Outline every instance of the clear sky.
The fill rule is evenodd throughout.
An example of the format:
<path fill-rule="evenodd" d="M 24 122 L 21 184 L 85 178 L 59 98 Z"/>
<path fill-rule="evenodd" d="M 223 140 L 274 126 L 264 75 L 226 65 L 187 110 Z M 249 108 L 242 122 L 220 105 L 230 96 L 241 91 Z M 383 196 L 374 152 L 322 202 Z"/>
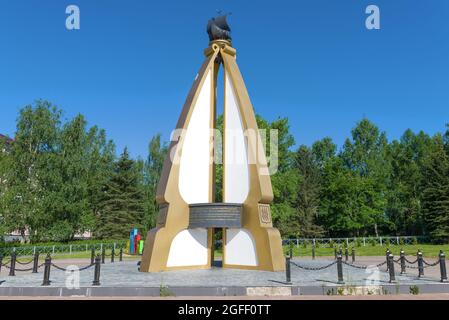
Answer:
<path fill-rule="evenodd" d="M 0 0 L 0 133 L 14 135 L 17 113 L 20 108 L 39 98 L 47 99 L 64 109 L 66 118 L 83 113 L 91 125 L 96 124 L 105 129 L 120 149 L 127 145 L 133 155 L 146 157 L 148 140 L 159 131 L 167 139 L 176 122 L 186 96 L 203 59 L 203 50 L 208 44 L 206 21 L 220 9 L 233 12 L 229 20 L 240 67 L 257 113 L 270 120 L 288 116 L 297 144 L 309 144 L 326 136 L 332 137 L 340 146 L 358 120 L 366 116 L 388 133 L 389 139 L 397 138 L 408 128 L 434 133 L 443 130 L 449 121 L 449 0 L 266 0 L 253 1 L 231 0 L 160 1 L 138 0 L 56 0 L 48 1 Z M 72 3 L 78 5 L 81 12 L 81 30 L 69 31 L 65 28 L 65 8 Z M 366 30 L 365 25 L 365 9 L 370 4 L 378 5 L 381 11 L 381 30 Z"/>

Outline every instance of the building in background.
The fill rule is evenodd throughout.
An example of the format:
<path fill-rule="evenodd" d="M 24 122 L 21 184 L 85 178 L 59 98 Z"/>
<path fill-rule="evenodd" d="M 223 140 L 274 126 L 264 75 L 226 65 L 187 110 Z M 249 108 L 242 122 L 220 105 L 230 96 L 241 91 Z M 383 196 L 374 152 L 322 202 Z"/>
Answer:
<path fill-rule="evenodd" d="M 12 145 L 10 144 L 14 141 L 12 139 L 2 134 L 0 134 L 0 141 L 6 141 L 6 146 Z M 6 152 L 6 149 L 4 149 L 0 151 L 5 152 Z"/>

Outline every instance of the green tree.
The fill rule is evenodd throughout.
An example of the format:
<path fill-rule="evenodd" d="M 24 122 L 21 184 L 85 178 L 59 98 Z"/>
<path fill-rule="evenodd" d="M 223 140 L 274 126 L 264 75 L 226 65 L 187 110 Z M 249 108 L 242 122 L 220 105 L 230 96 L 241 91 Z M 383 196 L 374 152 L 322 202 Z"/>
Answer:
<path fill-rule="evenodd" d="M 140 178 L 136 162 L 131 159 L 126 148 L 115 165 L 114 171 L 110 179 L 106 184 L 99 217 L 99 221 L 97 223 L 96 236 L 100 238 L 105 238 L 122 239 L 127 237 L 131 228 L 142 228 L 144 220 L 144 197 L 142 189 L 139 185 Z"/>
<path fill-rule="evenodd" d="M 395 140 L 389 145 L 388 152 L 391 164 L 391 175 L 388 187 L 387 199 L 388 201 L 386 211 L 392 227 L 392 231 L 401 235 L 409 235 L 422 234 L 421 203 L 421 193 L 420 186 L 422 178 L 421 169 L 424 157 L 428 154 L 428 150 L 431 143 L 431 138 L 426 134 L 422 132 L 415 134 L 410 130 L 406 130 L 399 141 Z"/>
<path fill-rule="evenodd" d="M 376 126 L 367 119 L 362 119 L 351 132 L 353 140 L 347 139 L 342 150 L 341 157 L 346 167 L 360 177 L 359 185 L 366 187 L 361 191 L 366 202 L 360 202 L 361 206 L 356 211 L 363 213 L 360 217 L 366 217 L 362 224 L 366 227 L 372 227 L 376 236 L 379 236 L 379 227 L 389 228 L 388 220 L 386 219 L 387 187 L 389 180 L 391 170 L 387 155 L 387 149 L 388 143 L 385 132 L 380 132 L 377 126 Z"/>
<path fill-rule="evenodd" d="M 322 236 L 324 232 L 321 226 L 316 223 L 319 213 L 321 182 L 321 175 L 320 170 L 314 158 L 313 152 L 307 146 L 300 146 L 297 152 L 296 157 L 295 166 L 299 173 L 300 179 L 298 184 L 296 210 L 297 208 L 297 214 L 290 219 L 290 223 L 297 229 L 302 237 L 318 237 Z"/>
<path fill-rule="evenodd" d="M 47 185 L 52 185 L 55 165 L 55 155 L 58 151 L 58 136 L 60 128 L 61 111 L 48 102 L 40 100 L 33 106 L 29 105 L 21 110 L 19 115 L 15 140 L 10 149 L 11 162 L 6 177 L 7 184 L 4 196 L 4 219 L 9 231 L 18 230 L 24 238 L 27 230 L 30 234 L 31 241 L 36 241 L 42 238 L 45 232 L 53 223 L 51 213 L 47 210 L 49 195 Z"/>
<path fill-rule="evenodd" d="M 425 161 L 423 168 L 422 191 L 422 208 L 425 225 L 425 230 L 431 237 L 434 241 L 443 241 L 447 242 L 449 239 L 449 158 L 445 150 L 443 140 L 440 135 L 436 135 L 433 139 L 432 148 Z"/>
<path fill-rule="evenodd" d="M 299 229 L 295 227 L 295 223 L 291 218 L 298 214 L 295 206 L 297 202 L 299 175 L 298 171 L 293 167 L 295 154 L 291 150 L 295 143 L 294 139 L 290 132 L 290 126 L 287 118 L 281 118 L 271 122 L 264 119 L 260 116 L 256 115 L 257 124 L 262 134 L 262 141 L 265 142 L 267 159 L 276 159 L 278 167 L 275 173 L 271 175 L 271 180 L 273 189 L 274 199 L 271 207 L 273 220 L 274 224 L 284 236 L 294 236 L 299 233 Z M 277 134 L 277 141 L 271 141 L 270 130 L 274 130 Z"/>
<path fill-rule="evenodd" d="M 144 222 L 145 231 L 155 227 L 159 211 L 159 207 L 156 201 L 156 196 L 157 188 L 162 171 L 164 161 L 168 151 L 167 146 L 161 142 L 161 135 L 158 134 L 152 138 L 149 144 L 149 154 L 147 159 L 143 165 L 143 182 L 145 202 L 145 208 L 144 206 L 145 214 Z"/>
<path fill-rule="evenodd" d="M 337 146 L 335 145 L 330 137 L 326 137 L 321 140 L 316 141 L 312 146 L 312 152 L 314 159 L 315 163 L 317 164 L 320 169 L 323 169 L 327 163 L 333 159 L 336 155 Z"/>
<path fill-rule="evenodd" d="M 362 192 L 362 180 L 359 175 L 347 168 L 340 157 L 336 157 L 327 163 L 324 169 L 320 208 L 319 220 L 328 232 L 330 236 L 341 236 L 350 234 L 359 235 L 363 230 L 367 221 L 366 212 L 362 207 L 364 198 Z"/>
<path fill-rule="evenodd" d="M 44 205 L 53 222 L 44 232 L 48 238 L 58 241 L 64 241 L 72 239 L 77 232 L 82 232 L 89 225 L 88 221 L 93 221 L 92 212 L 90 211 L 88 199 L 88 185 L 87 176 L 88 172 L 87 159 L 87 149 L 86 122 L 83 116 L 79 115 L 71 121 L 65 124 L 58 135 L 58 147 L 56 152 L 52 153 L 52 168 L 47 167 L 48 180 L 49 182 L 45 187 L 47 196 L 43 199 Z"/>
<path fill-rule="evenodd" d="M 11 160 L 9 149 L 9 145 L 5 137 L 0 136 L 0 244 L 3 240 L 3 235 L 7 233 L 8 229 L 6 222 L 4 213 L 7 208 L 5 202 L 5 198 L 7 183 L 6 177 L 8 171 L 11 166 L 10 160 Z"/>
<path fill-rule="evenodd" d="M 85 222 L 86 227 L 90 230 L 95 230 L 96 225 L 95 224 L 99 219 L 105 186 L 112 175 L 114 168 L 114 163 L 116 156 L 115 146 L 112 140 L 107 139 L 105 130 L 100 129 L 95 126 L 90 128 L 87 134 L 86 148 L 87 148 L 86 162 L 87 170 L 87 196 L 91 213 L 92 220 L 88 219 Z"/>

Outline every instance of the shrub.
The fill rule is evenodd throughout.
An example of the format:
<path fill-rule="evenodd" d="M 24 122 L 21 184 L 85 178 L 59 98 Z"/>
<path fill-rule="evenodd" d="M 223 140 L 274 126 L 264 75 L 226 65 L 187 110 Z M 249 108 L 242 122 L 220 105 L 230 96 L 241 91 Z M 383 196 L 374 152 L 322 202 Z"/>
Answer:
<path fill-rule="evenodd" d="M 362 242 L 360 238 L 356 238 L 355 245 L 357 247 L 361 247 L 362 246 Z"/>
<path fill-rule="evenodd" d="M 412 244 L 414 245 L 418 245 L 418 242 L 417 237 L 413 237 L 412 240 Z"/>
<path fill-rule="evenodd" d="M 410 289 L 410 294 L 414 295 L 418 295 L 420 290 L 419 291 L 419 287 L 415 285 L 416 286 L 410 286 L 409 291 Z"/>

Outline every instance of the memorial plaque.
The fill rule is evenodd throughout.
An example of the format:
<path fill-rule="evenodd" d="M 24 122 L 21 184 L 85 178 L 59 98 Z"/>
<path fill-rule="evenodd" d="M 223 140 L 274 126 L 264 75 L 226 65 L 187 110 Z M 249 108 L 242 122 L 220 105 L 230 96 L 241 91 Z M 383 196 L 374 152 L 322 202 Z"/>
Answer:
<path fill-rule="evenodd" d="M 189 228 L 241 228 L 242 226 L 241 222 L 242 204 L 218 203 L 206 203 L 202 204 L 194 204 L 190 205 L 190 215 Z"/>

